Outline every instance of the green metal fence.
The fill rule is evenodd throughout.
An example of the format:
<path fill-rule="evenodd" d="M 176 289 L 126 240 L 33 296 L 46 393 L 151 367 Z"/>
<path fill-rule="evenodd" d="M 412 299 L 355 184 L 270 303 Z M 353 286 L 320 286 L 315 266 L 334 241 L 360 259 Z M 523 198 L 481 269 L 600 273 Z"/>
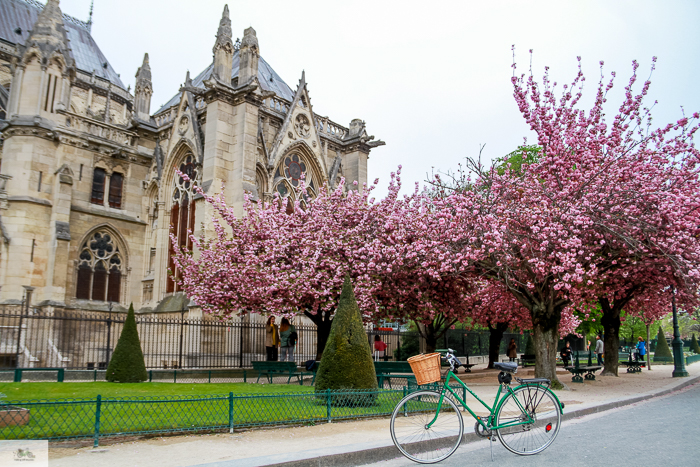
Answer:
<path fill-rule="evenodd" d="M 334 420 L 389 416 L 399 401 L 409 391 L 409 387 L 395 390 L 353 391 L 328 391 L 321 393 L 306 393 L 225 395 L 150 397 L 135 397 L 80 399 L 5 401 L 0 405 L 0 439 L 39 439 L 58 440 L 72 438 L 93 438 L 96 447 L 101 437 L 153 433 L 231 431 L 236 428 L 271 425 L 312 424 Z"/>
<path fill-rule="evenodd" d="M 696 362 L 700 361 L 700 354 L 696 354 L 698 355 L 693 355 L 686 357 L 686 365 L 689 365 Z"/>

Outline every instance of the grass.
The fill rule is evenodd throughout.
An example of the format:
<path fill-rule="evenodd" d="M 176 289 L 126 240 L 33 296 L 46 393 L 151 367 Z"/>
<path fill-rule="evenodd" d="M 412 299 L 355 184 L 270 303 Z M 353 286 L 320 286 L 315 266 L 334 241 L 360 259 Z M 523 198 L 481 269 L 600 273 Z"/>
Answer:
<path fill-rule="evenodd" d="M 309 392 L 314 392 L 312 387 L 289 384 L 264 384 L 238 383 L 197 383 L 193 384 L 179 383 L 123 383 L 91 382 L 73 383 L 69 382 L 59 383 L 42 383 L 25 382 L 21 383 L 0 383 L 0 392 L 7 396 L 7 401 L 24 400 L 38 400 L 68 398 L 74 399 L 95 398 L 99 393 L 103 398 L 112 397 L 135 397 L 158 396 L 227 394 L 232 391 L 236 394 L 257 394 Z"/>
<path fill-rule="evenodd" d="M 100 414 L 100 436 L 133 433 L 150 433 L 174 431 L 207 431 L 228 429 L 231 419 L 235 427 L 281 424 L 305 424 L 334 419 L 382 416 L 389 415 L 403 395 L 403 390 L 379 391 L 337 399 L 333 396 L 330 401 L 325 395 L 316 395 L 312 386 L 238 383 L 228 384 L 194 384 L 150 383 L 127 384 L 97 382 L 93 383 L 0 383 L 0 391 L 8 396 L 6 401 L 30 410 L 31 417 L 28 425 L 0 428 L 0 439 L 56 439 L 94 436 L 96 420 L 96 395 L 102 395 Z M 231 391 L 234 395 L 231 406 L 228 398 Z"/>

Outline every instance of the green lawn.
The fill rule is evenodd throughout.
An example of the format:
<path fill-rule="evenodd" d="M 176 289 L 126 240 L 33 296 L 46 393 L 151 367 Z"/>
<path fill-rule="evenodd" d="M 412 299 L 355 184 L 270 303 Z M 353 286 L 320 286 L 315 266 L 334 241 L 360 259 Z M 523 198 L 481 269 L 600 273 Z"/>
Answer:
<path fill-rule="evenodd" d="M 41 383 L 25 382 L 21 383 L 0 383 L 0 393 L 5 394 L 7 401 L 26 400 L 38 400 L 64 398 L 77 399 L 94 398 L 99 394 L 102 398 L 115 397 L 155 396 L 228 394 L 230 392 L 236 394 L 256 394 L 313 392 L 313 387 L 303 386 L 292 384 L 265 384 L 239 383 L 199 383 L 195 384 L 175 383 L 130 383 L 87 382 Z"/>
<path fill-rule="evenodd" d="M 325 395 L 315 395 L 312 387 L 293 385 L 265 385 L 245 383 L 221 384 L 190 384 L 156 383 L 125 384 L 98 382 L 94 383 L 0 383 L 0 391 L 8 396 L 6 402 L 21 402 L 16 404 L 31 411 L 30 423 L 23 426 L 11 426 L 0 429 L 0 439 L 56 439 L 70 437 L 90 437 L 95 430 L 97 404 L 95 398 L 99 393 L 102 397 L 100 412 L 100 435 L 178 431 L 227 429 L 232 420 L 234 427 L 280 424 L 300 424 L 326 421 L 329 415 L 335 419 L 388 415 L 403 395 L 403 391 L 379 391 L 366 396 L 343 398 L 339 404 L 335 398 L 328 399 Z M 231 405 L 229 392 L 235 393 Z"/>

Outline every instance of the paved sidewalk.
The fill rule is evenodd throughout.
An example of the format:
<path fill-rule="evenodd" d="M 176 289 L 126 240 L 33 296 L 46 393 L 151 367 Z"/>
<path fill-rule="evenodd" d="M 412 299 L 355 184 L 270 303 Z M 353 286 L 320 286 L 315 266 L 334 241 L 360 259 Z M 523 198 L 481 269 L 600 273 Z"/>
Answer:
<path fill-rule="evenodd" d="M 92 467 L 151 466 L 156 464 L 169 466 L 248 467 L 280 465 L 292 466 L 351 466 L 372 463 L 394 458 L 399 454 L 391 441 L 388 418 L 359 421 L 326 423 L 312 426 L 260 429 L 222 434 L 163 437 L 109 444 L 110 440 L 104 439 L 104 445 L 94 451 L 91 447 L 66 447 L 60 443 L 52 443 L 50 450 L 50 465 L 58 467 Z M 700 381 L 700 361 L 688 367 L 689 378 L 671 378 L 672 365 L 654 365 L 652 371 L 645 370 L 640 374 L 620 373 L 620 377 L 602 377 L 579 384 L 572 383 L 569 373 L 560 373 L 559 379 L 568 385 L 569 389 L 556 391 L 561 401 L 565 403 L 564 418 L 569 419 L 634 403 L 657 395 L 661 395 Z M 495 371 L 476 368 L 474 373 L 464 375 L 465 382 L 487 403 L 493 400 L 497 384 Z M 520 369 L 518 376 L 527 378 L 532 370 Z M 465 433 L 469 432 L 473 424 L 465 418 Z M 467 435 L 467 440 L 476 439 L 473 434 Z"/>

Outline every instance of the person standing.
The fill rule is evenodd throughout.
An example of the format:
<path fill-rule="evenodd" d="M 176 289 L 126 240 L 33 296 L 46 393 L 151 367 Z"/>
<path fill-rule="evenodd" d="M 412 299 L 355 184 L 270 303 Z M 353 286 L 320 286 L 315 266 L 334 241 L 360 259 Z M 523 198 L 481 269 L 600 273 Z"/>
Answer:
<path fill-rule="evenodd" d="M 570 346 L 570 342 L 567 341 L 564 348 L 560 351 L 560 355 L 563 361 L 564 365 L 564 367 L 568 367 L 571 359 L 572 351 Z"/>
<path fill-rule="evenodd" d="M 638 342 L 636 346 L 637 352 L 637 357 L 638 361 L 645 361 L 646 350 L 646 346 L 645 342 L 641 336 L 638 337 Z"/>
<path fill-rule="evenodd" d="M 280 361 L 287 361 L 294 362 L 294 347 L 296 343 L 296 339 L 297 333 L 294 325 L 291 325 L 287 318 L 282 318 L 279 330 L 280 344 Z"/>
<path fill-rule="evenodd" d="M 511 363 L 517 360 L 517 345 L 514 338 L 511 338 L 510 342 L 507 349 L 507 355 L 509 358 Z"/>
<path fill-rule="evenodd" d="M 278 347 L 280 340 L 278 328 L 275 322 L 275 316 L 270 316 L 266 324 L 265 329 L 266 333 L 265 338 L 265 343 L 267 355 L 267 361 L 278 361 Z"/>
<path fill-rule="evenodd" d="M 386 360 L 385 355 L 387 344 L 382 341 L 381 336 L 377 334 L 374 339 L 374 360 L 377 361 Z"/>
<path fill-rule="evenodd" d="M 602 340 L 600 335 L 598 335 L 595 347 L 595 351 L 597 358 L 598 365 L 603 366 L 604 364 L 603 356 L 604 350 L 604 344 Z"/>

